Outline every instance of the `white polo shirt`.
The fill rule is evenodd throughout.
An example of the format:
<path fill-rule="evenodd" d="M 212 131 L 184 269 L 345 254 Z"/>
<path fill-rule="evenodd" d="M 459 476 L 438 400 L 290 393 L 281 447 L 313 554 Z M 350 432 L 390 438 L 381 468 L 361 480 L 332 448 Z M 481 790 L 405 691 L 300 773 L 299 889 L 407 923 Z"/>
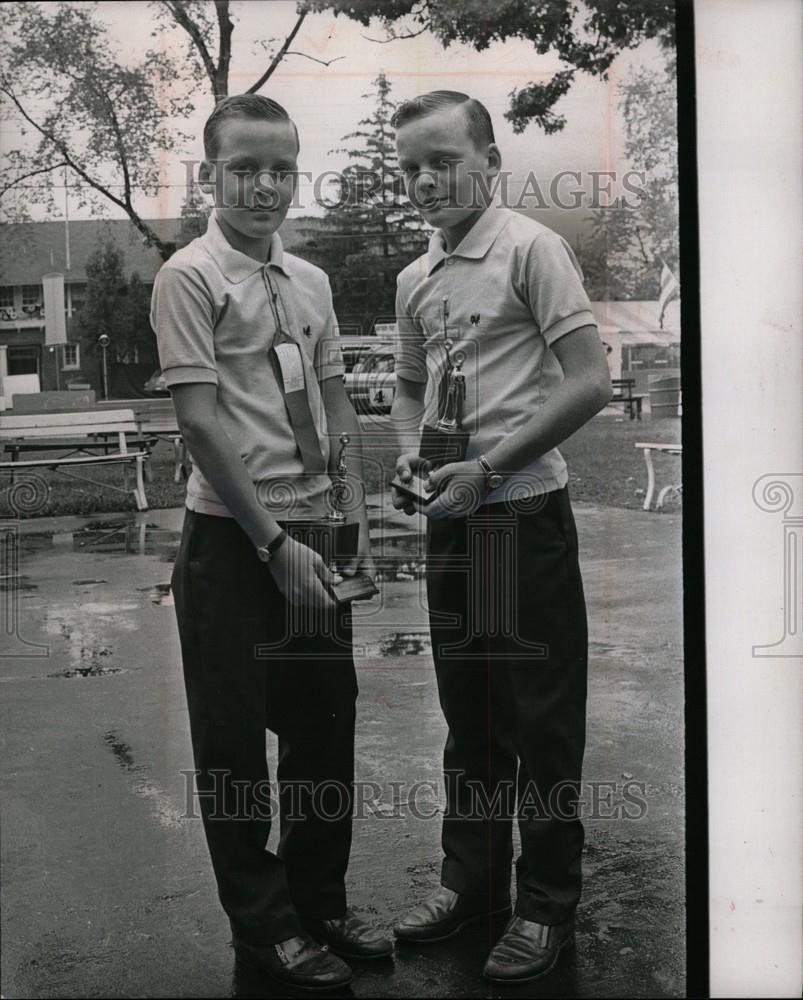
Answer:
<path fill-rule="evenodd" d="M 268 355 L 277 329 L 270 297 L 273 293 L 284 329 L 300 345 L 312 413 L 324 457 L 328 462 L 329 436 L 318 382 L 344 373 L 329 281 L 323 270 L 284 251 L 278 233 L 273 234 L 266 265 L 231 247 L 212 213 L 206 233 L 176 253 L 159 270 L 152 294 L 151 322 L 157 338 L 161 366 L 167 387 L 188 383 L 207 383 L 217 385 L 217 417 L 241 456 L 257 488 L 260 503 L 277 515 L 309 516 L 324 513 L 331 482 L 327 474 L 306 475 L 282 395 Z M 195 464 L 187 486 L 186 507 L 198 512 L 223 516 L 232 516 Z"/>
<path fill-rule="evenodd" d="M 463 354 L 467 393 L 463 409 L 463 426 L 471 434 L 466 458 L 471 459 L 483 454 L 527 423 L 565 377 L 551 346 L 561 337 L 581 327 L 596 324 L 582 282 L 582 274 L 571 249 L 562 237 L 539 223 L 505 208 L 490 206 L 451 254 L 447 251 L 441 231 L 432 234 L 428 252 L 407 266 L 398 276 L 396 310 L 399 333 L 395 370 L 402 378 L 427 383 L 425 422 L 433 425 L 437 419 L 438 387 L 446 366 L 443 315 L 444 299 L 448 307 L 447 334 L 454 342 L 451 355 Z M 553 448 L 520 470 L 499 470 L 514 474 L 488 496 L 488 502 L 528 498 L 565 486 L 569 475 L 559 450 Z"/>

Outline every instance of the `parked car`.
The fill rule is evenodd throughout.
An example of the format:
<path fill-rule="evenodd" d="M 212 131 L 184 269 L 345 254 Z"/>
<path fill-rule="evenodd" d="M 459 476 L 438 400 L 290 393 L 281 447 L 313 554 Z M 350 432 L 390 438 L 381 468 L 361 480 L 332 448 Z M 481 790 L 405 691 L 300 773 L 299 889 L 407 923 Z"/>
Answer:
<path fill-rule="evenodd" d="M 356 361 L 351 371 L 347 371 L 345 378 L 346 391 L 357 413 L 389 413 L 394 399 L 396 379 L 394 369 L 395 357 L 384 345 L 369 351 Z"/>

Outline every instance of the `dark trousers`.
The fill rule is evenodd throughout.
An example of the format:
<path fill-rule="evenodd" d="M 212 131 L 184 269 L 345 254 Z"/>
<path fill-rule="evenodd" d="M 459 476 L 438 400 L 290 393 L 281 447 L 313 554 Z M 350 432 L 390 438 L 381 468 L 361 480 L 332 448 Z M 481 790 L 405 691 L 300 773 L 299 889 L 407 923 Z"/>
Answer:
<path fill-rule="evenodd" d="M 571 917 L 580 897 L 583 832 L 578 805 L 584 744 L 587 673 L 587 626 L 574 520 L 565 488 L 528 502 L 487 504 L 470 517 L 428 522 L 428 598 L 434 658 L 441 704 L 449 729 L 444 758 L 447 803 L 442 832 L 443 855 L 442 883 L 455 891 L 480 895 L 501 906 L 510 900 L 513 816 L 518 815 L 522 849 L 517 865 L 517 915 L 550 925 Z"/>
<path fill-rule="evenodd" d="M 307 630 L 291 625 L 291 612 L 266 565 L 260 562 L 252 544 L 235 520 L 187 511 L 172 582 L 181 646 L 196 773 L 196 790 L 222 905 L 238 935 L 257 944 L 281 941 L 299 933 L 299 917 L 328 918 L 342 915 L 346 905 L 344 882 L 350 849 L 353 794 L 355 700 L 357 691 L 349 625 L 343 612 L 321 613 Z M 279 751 L 277 774 L 281 838 L 276 855 L 265 849 L 277 803 L 271 801 L 266 753 L 266 728 L 278 733 Z"/>

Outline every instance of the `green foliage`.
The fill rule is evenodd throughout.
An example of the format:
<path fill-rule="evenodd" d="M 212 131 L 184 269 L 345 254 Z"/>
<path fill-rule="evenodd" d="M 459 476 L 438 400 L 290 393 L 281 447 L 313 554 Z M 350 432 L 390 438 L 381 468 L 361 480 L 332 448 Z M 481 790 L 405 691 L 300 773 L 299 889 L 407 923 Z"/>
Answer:
<path fill-rule="evenodd" d="M 324 224 L 305 245 L 304 255 L 326 270 L 332 284 L 336 312 L 344 326 L 359 326 L 362 333 L 369 334 L 374 321 L 381 317 L 392 318 L 395 310 L 395 284 L 397 272 L 426 249 L 427 235 L 417 214 L 407 199 L 398 167 L 390 120 L 397 105 L 390 97 L 391 84 L 381 72 L 373 83 L 373 90 L 362 96 L 373 101 L 373 111 L 360 121 L 358 129 L 342 138 L 345 146 L 332 151 L 346 155 L 350 160 L 323 200 L 326 207 Z"/>
<path fill-rule="evenodd" d="M 155 341 L 149 322 L 150 293 L 136 272 L 126 281 L 124 270 L 124 255 L 113 241 L 108 241 L 96 249 L 87 262 L 87 282 L 85 303 L 77 318 L 82 344 L 82 353 L 91 356 L 99 354 L 98 338 L 104 333 L 110 337 L 110 358 L 133 358 L 136 348 L 141 362 L 157 363 Z"/>
<path fill-rule="evenodd" d="M 480 52 L 495 42 L 517 39 L 531 42 L 538 55 L 554 52 L 567 67 L 545 84 L 531 83 L 511 93 L 511 108 L 506 114 L 516 132 L 521 132 L 533 121 L 548 133 L 563 129 L 566 119 L 553 111 L 554 106 L 568 91 L 578 71 L 604 78 L 618 53 L 654 38 L 670 50 L 674 44 L 675 0 L 585 0 L 582 5 L 572 0 L 391 0 L 304 0 L 304 9 L 327 10 L 350 17 L 367 26 L 373 17 L 381 20 L 391 38 L 411 37 L 429 30 L 446 48 L 454 41 L 470 45 Z"/>
<path fill-rule="evenodd" d="M 600 209 L 592 212 L 592 233 L 577 250 L 590 298 L 600 300 L 653 300 L 658 298 L 662 259 L 677 273 L 678 255 L 678 192 L 676 80 L 674 62 L 669 60 L 662 71 L 641 68 L 619 86 L 619 102 L 625 125 L 625 153 L 633 167 L 644 176 L 644 189 L 638 208 Z"/>

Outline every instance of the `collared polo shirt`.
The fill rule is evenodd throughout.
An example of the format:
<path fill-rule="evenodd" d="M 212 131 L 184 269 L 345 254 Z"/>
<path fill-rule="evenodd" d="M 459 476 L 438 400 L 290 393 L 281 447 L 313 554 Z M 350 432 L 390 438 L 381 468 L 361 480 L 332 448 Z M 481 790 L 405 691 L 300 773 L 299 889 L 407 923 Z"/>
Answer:
<path fill-rule="evenodd" d="M 205 234 L 177 252 L 159 269 L 152 294 L 151 322 L 157 338 L 161 366 L 167 388 L 188 383 L 208 383 L 217 386 L 217 419 L 239 452 L 256 486 L 260 502 L 274 513 L 306 516 L 324 513 L 331 482 L 326 474 L 306 475 L 279 384 L 268 354 L 277 330 L 277 319 L 300 347 L 312 413 L 324 457 L 328 462 L 329 438 L 319 382 L 344 373 L 329 281 L 322 270 L 284 251 L 278 232 L 272 235 L 268 260 L 263 264 L 229 245 L 213 213 Z M 204 514 L 232 516 L 195 463 L 187 486 L 186 507 Z"/>
<path fill-rule="evenodd" d="M 583 326 L 596 325 L 575 256 L 563 238 L 539 223 L 506 208 L 490 206 L 450 254 L 440 230 L 432 235 L 427 253 L 408 265 L 398 276 L 396 310 L 399 333 L 394 371 L 403 378 L 427 383 L 424 421 L 433 426 L 437 419 L 439 388 L 447 363 L 444 341 L 447 335 L 453 342 L 452 359 L 462 356 L 466 387 L 462 426 L 471 434 L 466 458 L 476 458 L 525 425 L 564 379 L 563 371 L 551 348 L 558 339 Z M 565 486 L 568 478 L 565 462 L 557 449 L 552 449 L 517 471 L 488 496 L 488 502 L 528 498 Z"/>

